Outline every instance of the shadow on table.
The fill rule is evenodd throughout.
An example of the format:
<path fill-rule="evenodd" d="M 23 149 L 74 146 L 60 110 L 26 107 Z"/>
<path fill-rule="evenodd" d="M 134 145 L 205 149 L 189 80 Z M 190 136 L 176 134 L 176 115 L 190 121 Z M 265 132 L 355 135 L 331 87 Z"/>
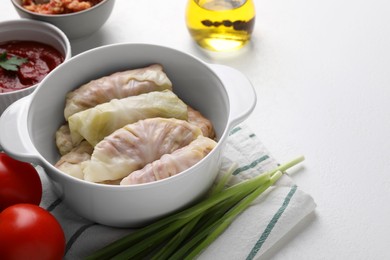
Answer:
<path fill-rule="evenodd" d="M 105 31 L 101 29 L 94 33 L 88 36 L 81 38 L 73 39 L 71 40 L 72 56 L 74 56 L 88 50 L 105 45 L 110 44 L 109 36 L 105 32 Z"/>

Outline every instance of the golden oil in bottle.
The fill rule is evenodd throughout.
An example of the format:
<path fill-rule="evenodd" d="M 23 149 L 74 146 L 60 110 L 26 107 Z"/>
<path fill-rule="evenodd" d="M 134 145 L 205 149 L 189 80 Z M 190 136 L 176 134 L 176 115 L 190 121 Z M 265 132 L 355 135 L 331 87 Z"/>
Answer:
<path fill-rule="evenodd" d="M 239 49 L 249 42 L 252 34 L 255 22 L 255 9 L 253 0 L 188 0 L 186 12 L 186 25 L 193 39 L 202 47 L 209 50 L 220 52 L 235 50 Z"/>

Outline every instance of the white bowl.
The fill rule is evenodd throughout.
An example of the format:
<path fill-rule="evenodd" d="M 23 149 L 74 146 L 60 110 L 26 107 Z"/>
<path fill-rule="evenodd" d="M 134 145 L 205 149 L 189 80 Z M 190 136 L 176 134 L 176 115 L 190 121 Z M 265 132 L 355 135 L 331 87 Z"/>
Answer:
<path fill-rule="evenodd" d="M 114 7 L 115 0 L 104 0 L 98 4 L 86 10 L 78 12 L 66 14 L 55 14 L 51 15 L 41 14 L 29 11 L 22 7 L 21 4 L 22 0 L 11 0 L 20 17 L 38 20 L 50 23 L 56 26 L 62 30 L 69 38 L 73 39 L 83 37 L 91 34 L 95 32 L 103 26 L 110 16 Z"/>
<path fill-rule="evenodd" d="M 19 19 L 17 20 L 13 20 L 0 22 L 0 42 L 2 43 L 10 41 L 34 41 L 44 43 L 50 45 L 59 51 L 64 57 L 64 61 L 71 57 L 71 46 L 69 40 L 63 32 L 53 25 L 43 22 L 26 19 Z M 15 101 L 33 92 L 38 84 L 22 89 L 10 92 L 0 93 L 0 115 L 11 104 Z"/>
<path fill-rule="evenodd" d="M 20 160 L 32 162 L 42 165 L 55 187 L 58 194 L 68 206 L 80 215 L 95 222 L 111 226 L 124 227 L 132 227 L 142 225 L 191 204 L 208 190 L 216 177 L 221 161 L 223 149 L 230 130 L 237 124 L 247 118 L 253 110 L 256 103 L 256 95 L 250 82 L 243 74 L 235 69 L 222 65 L 208 64 L 190 55 L 177 50 L 157 45 L 124 43 L 104 46 L 79 54 L 60 66 L 45 78 L 33 94 L 16 102 L 7 109 L 0 119 L 0 144 L 7 153 Z M 53 134 L 64 121 L 63 113 L 65 96 L 67 92 L 91 80 L 117 71 L 145 66 L 154 63 L 160 63 L 173 83 L 173 90 L 183 101 L 199 111 L 213 122 L 219 144 L 202 160 L 187 170 L 173 177 L 150 183 L 126 186 L 120 186 L 92 183 L 72 177 L 56 169 L 53 165 L 59 158 Z"/>

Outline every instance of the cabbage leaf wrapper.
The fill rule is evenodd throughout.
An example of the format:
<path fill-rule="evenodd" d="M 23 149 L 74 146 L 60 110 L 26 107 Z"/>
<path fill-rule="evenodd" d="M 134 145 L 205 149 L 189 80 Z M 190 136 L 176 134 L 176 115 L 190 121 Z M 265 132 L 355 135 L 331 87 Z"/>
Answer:
<path fill-rule="evenodd" d="M 71 137 L 70 130 L 68 124 L 63 124 L 65 125 L 60 126 L 58 130 L 56 131 L 55 135 L 56 145 L 58 150 L 61 155 L 64 155 L 68 153 L 74 148 L 73 143 Z"/>
<path fill-rule="evenodd" d="M 66 103 L 64 111 L 64 115 L 66 120 L 72 115 L 78 112 L 82 111 L 100 104 L 108 102 L 113 99 L 121 99 L 129 96 L 133 96 L 154 91 L 172 90 L 172 84 L 170 80 L 163 70 L 163 67 L 159 64 L 153 64 L 147 67 L 113 73 L 113 74 L 93 80 L 68 93 L 66 97 Z"/>
<path fill-rule="evenodd" d="M 203 133 L 200 128 L 186 121 L 173 118 L 161 118 L 157 117 L 138 121 L 135 123 L 124 126 L 105 138 L 95 146 L 90 160 L 83 163 L 83 171 L 85 180 L 93 182 L 103 182 L 122 179 L 134 171 L 142 168 L 147 164 L 161 158 L 164 154 L 171 153 L 176 150 L 189 144 Z"/>
<path fill-rule="evenodd" d="M 93 151 L 93 147 L 86 141 L 82 141 L 79 145 L 75 147 L 68 153 L 62 156 L 59 161 L 55 165 L 55 167 L 67 174 L 80 179 L 84 179 L 84 174 L 82 168 L 82 163 L 89 160 Z"/>
<path fill-rule="evenodd" d="M 188 107 L 188 122 L 198 126 L 202 131 L 203 135 L 212 139 L 216 139 L 215 131 L 212 123 L 209 119 L 205 117 L 198 111 L 189 106 Z"/>
<path fill-rule="evenodd" d="M 186 146 L 174 151 L 173 153 L 164 155 L 158 160 L 151 162 L 141 169 L 133 172 L 123 179 L 120 183 L 120 185 L 128 185 L 146 183 L 157 181 L 176 175 L 191 167 L 201 160 L 218 144 L 213 140 L 207 137 L 200 136 L 199 137 Z"/>
<path fill-rule="evenodd" d="M 114 99 L 109 102 L 88 109 L 77 113 L 71 116 L 68 121 L 73 144 L 77 145 L 85 138 L 93 147 L 104 138 L 112 133 L 116 130 L 128 124 L 134 123 L 140 120 L 154 117 L 175 118 L 184 120 L 188 120 L 187 105 L 180 99 L 172 91 L 167 90 L 163 91 L 157 91 L 121 99 Z"/>

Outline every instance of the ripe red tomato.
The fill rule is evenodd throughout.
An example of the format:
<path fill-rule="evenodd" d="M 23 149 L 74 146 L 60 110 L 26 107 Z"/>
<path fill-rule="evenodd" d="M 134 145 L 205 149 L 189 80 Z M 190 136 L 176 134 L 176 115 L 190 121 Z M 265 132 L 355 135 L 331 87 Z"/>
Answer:
<path fill-rule="evenodd" d="M 13 159 L 4 152 L 0 152 L 0 212 L 9 206 L 19 203 L 28 203 L 38 205 L 40 204 L 42 196 L 42 184 L 37 171 L 31 164 Z"/>
<path fill-rule="evenodd" d="M 1 259 L 12 260 L 28 259 L 51 260 L 63 259 L 65 248 L 65 238 L 64 233 L 59 223 L 51 213 L 44 209 L 36 205 L 30 204 L 16 204 L 7 208 L 0 213 L 0 253 Z"/>

